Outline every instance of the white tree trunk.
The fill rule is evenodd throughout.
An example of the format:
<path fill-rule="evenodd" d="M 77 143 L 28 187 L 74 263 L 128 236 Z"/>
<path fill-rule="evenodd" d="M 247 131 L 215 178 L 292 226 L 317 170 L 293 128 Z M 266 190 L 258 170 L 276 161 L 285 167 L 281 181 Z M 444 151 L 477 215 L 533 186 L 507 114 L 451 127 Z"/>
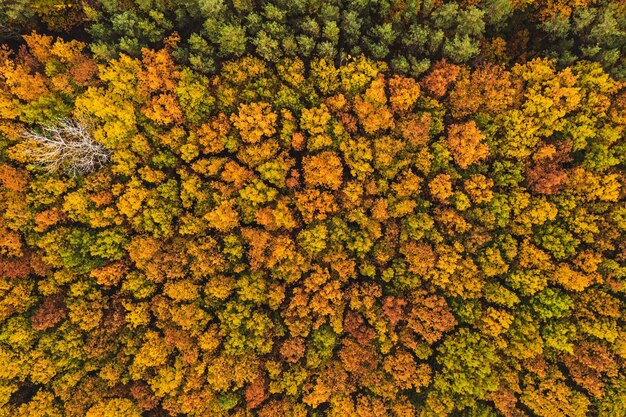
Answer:
<path fill-rule="evenodd" d="M 35 162 L 43 166 L 50 172 L 62 171 L 73 176 L 86 174 L 92 172 L 107 162 L 110 156 L 110 151 L 101 144 L 95 141 L 91 135 L 88 123 L 81 119 L 75 120 L 68 118 L 64 118 L 43 126 L 40 133 L 30 130 L 24 130 L 23 137 L 32 143 L 31 147 L 23 152 Z"/>

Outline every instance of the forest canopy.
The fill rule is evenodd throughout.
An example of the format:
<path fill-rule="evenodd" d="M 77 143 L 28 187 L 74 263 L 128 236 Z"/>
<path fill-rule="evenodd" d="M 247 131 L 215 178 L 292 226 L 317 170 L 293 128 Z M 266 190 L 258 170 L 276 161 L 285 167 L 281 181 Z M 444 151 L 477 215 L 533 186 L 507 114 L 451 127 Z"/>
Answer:
<path fill-rule="evenodd" d="M 0 5 L 0 186 L 0 417 L 314 416 L 617 417 L 626 415 L 626 66 L 626 4 L 615 0 L 499 0 L 431 1 L 351 0 L 171 0 L 23 0 Z"/>

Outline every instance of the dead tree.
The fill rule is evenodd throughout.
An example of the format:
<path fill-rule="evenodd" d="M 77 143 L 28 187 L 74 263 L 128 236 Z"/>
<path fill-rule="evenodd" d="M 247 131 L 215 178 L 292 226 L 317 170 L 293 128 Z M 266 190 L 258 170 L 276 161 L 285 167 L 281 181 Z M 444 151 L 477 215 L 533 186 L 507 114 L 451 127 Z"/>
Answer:
<path fill-rule="evenodd" d="M 32 161 L 42 166 L 50 173 L 61 171 L 73 176 L 86 174 L 92 172 L 107 162 L 110 157 L 110 151 L 104 146 L 94 140 L 88 123 L 82 119 L 61 118 L 54 122 L 42 126 L 40 131 L 24 130 L 23 137 L 31 143 L 24 151 L 25 155 L 32 159 Z"/>

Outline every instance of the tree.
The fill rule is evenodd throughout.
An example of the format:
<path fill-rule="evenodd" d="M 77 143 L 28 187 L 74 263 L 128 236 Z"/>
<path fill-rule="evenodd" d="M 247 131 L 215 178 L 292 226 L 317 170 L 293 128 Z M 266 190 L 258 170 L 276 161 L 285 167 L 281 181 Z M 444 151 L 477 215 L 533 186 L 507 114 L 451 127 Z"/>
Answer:
<path fill-rule="evenodd" d="M 486 138 L 477 127 L 473 120 L 464 124 L 455 124 L 450 126 L 446 140 L 455 161 L 461 168 L 466 169 L 472 164 L 486 158 L 489 154 L 489 150 L 488 146 L 481 142 Z"/>

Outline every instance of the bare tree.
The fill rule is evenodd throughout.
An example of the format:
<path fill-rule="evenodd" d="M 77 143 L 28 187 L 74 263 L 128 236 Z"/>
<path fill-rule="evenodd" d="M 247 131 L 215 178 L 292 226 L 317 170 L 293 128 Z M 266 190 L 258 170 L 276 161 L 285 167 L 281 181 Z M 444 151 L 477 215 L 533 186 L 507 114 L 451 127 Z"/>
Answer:
<path fill-rule="evenodd" d="M 110 156 L 110 151 L 100 143 L 96 142 L 91 134 L 89 124 L 82 119 L 61 118 L 54 122 L 43 126 L 40 132 L 29 130 L 23 131 L 23 137 L 31 142 L 31 146 L 25 149 L 24 153 L 35 162 L 43 166 L 50 172 L 62 171 L 73 176 L 85 174 L 92 172 L 107 162 Z"/>

